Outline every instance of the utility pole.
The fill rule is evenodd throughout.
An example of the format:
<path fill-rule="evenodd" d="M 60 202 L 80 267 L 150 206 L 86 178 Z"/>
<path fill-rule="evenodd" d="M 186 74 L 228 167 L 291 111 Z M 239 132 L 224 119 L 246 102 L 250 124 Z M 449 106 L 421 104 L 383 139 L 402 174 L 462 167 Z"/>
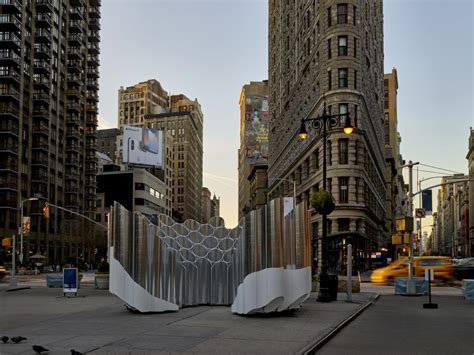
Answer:
<path fill-rule="evenodd" d="M 416 294 L 416 290 L 415 283 L 413 278 L 414 274 L 413 261 L 414 253 L 413 232 L 413 228 L 410 228 L 409 235 L 409 272 L 407 284 L 407 290 L 406 294 L 411 295 Z M 409 183 L 408 206 L 408 217 L 413 220 L 413 166 L 418 165 L 419 162 L 414 163 L 411 161 L 409 161 L 408 164 L 403 165 L 402 167 L 408 167 L 409 171 Z"/>

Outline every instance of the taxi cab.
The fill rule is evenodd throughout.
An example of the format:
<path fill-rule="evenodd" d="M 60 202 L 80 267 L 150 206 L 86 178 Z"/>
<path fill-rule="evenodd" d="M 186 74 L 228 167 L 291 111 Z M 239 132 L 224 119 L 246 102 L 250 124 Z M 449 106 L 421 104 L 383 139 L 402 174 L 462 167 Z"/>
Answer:
<path fill-rule="evenodd" d="M 426 256 L 422 257 L 414 257 L 414 276 L 419 277 L 424 277 L 425 269 L 433 269 L 435 280 L 447 283 L 453 278 L 453 267 L 449 258 L 440 256 Z M 385 267 L 374 270 L 371 275 L 371 282 L 376 283 L 393 283 L 396 277 L 408 277 L 408 257 L 402 257 Z"/>

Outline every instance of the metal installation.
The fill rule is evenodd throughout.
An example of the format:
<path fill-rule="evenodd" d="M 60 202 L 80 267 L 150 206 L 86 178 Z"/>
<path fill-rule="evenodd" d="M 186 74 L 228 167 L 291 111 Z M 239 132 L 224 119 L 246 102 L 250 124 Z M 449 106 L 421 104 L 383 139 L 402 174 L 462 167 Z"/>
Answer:
<path fill-rule="evenodd" d="M 232 312 L 242 314 L 279 311 L 300 307 L 302 302 L 309 296 L 311 285 L 311 273 L 310 238 L 307 207 L 304 203 L 299 204 L 296 209 L 283 216 L 283 199 L 274 199 L 268 206 L 248 213 L 238 226 L 232 229 L 226 228 L 222 218 L 212 218 L 208 224 L 201 224 L 193 220 L 177 223 L 165 215 L 159 216 L 157 224 L 152 224 L 143 214 L 130 212 L 116 202 L 112 209 L 109 229 L 110 291 L 122 299 L 129 308 L 142 312 L 158 312 L 178 309 L 185 306 L 204 305 L 232 305 Z"/>

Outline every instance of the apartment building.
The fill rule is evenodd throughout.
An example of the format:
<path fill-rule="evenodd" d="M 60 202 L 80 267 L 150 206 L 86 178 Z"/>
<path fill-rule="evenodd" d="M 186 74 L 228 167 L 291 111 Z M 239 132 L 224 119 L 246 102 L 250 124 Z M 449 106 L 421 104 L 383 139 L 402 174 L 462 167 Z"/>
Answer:
<path fill-rule="evenodd" d="M 0 1 L 0 236 L 11 236 L 19 231 L 21 208 L 25 217 L 31 217 L 31 229 L 25 236 L 24 250 L 25 262 L 31 253 L 42 253 L 51 261 L 63 262 L 69 257 L 83 257 L 89 260 L 94 258 L 95 242 L 89 237 L 95 227 L 84 220 L 52 206 L 59 206 L 93 218 L 95 213 L 96 177 L 97 164 L 96 147 L 100 28 L 100 0 L 61 0 L 55 1 L 34 0 L 30 1 Z M 45 219 L 40 211 L 46 202 L 51 203 L 49 219 Z"/>

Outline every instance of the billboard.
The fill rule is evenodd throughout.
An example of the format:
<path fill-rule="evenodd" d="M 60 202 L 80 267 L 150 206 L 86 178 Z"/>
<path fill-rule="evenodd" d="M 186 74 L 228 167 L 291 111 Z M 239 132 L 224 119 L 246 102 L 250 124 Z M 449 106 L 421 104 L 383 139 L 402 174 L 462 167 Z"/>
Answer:
<path fill-rule="evenodd" d="M 268 163 L 268 154 L 269 150 L 268 145 L 269 121 L 268 96 L 262 95 L 254 95 L 248 94 L 245 99 L 245 123 L 244 138 L 245 160 L 247 164 Z"/>
<path fill-rule="evenodd" d="M 161 167 L 163 166 L 163 132 L 148 128 L 144 128 L 128 126 L 124 126 L 122 150 L 124 163 Z"/>

